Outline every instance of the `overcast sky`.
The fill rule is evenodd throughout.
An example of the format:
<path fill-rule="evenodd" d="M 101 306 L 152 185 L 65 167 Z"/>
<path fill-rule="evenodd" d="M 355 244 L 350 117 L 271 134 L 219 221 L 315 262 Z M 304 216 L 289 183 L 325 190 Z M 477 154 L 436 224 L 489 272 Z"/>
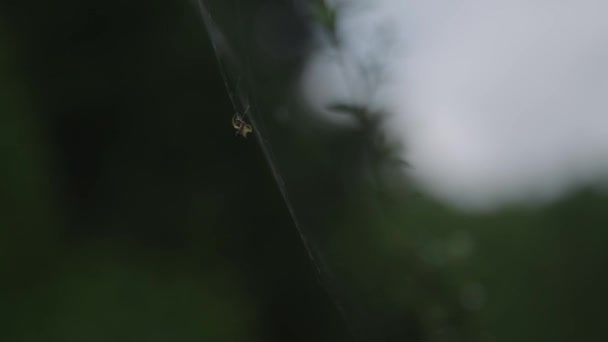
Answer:
<path fill-rule="evenodd" d="M 321 106 L 338 98 L 371 103 L 391 114 L 387 131 L 407 146 L 404 157 L 412 164 L 411 175 L 425 192 L 450 205 L 467 210 L 486 210 L 508 205 L 549 203 L 583 186 L 605 184 L 608 174 L 608 19 L 608 0 L 499 0 L 495 1 L 455 0 L 391 0 L 353 1 L 340 12 L 340 39 L 345 43 L 344 58 L 339 64 L 329 50 L 322 50 L 312 59 L 302 82 L 305 97 L 311 104 Z M 369 100 L 355 72 L 343 77 L 344 61 L 361 64 L 361 60 L 380 63 L 389 77 L 374 89 L 379 93 Z"/>

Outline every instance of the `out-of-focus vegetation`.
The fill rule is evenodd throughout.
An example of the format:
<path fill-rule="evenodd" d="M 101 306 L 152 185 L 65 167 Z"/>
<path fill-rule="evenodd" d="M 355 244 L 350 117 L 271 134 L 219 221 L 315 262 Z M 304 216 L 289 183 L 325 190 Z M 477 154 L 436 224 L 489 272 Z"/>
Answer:
<path fill-rule="evenodd" d="M 316 122 L 294 96 L 293 86 L 312 47 L 311 27 L 320 24 L 334 37 L 339 11 L 318 0 L 301 7 L 278 1 L 212 2 L 212 13 L 241 63 L 244 88 L 253 104 L 252 118 L 259 122 L 264 144 L 280 174 L 296 219 L 315 260 L 311 262 L 257 141 L 236 138 L 229 122 L 234 113 L 195 2 L 94 2 L 66 1 L 0 4 L 0 156 L 3 208 L 0 217 L 0 341 L 541 341 L 604 340 L 603 311 L 608 303 L 607 199 L 589 189 L 546 208 L 515 208 L 492 214 L 465 216 L 420 195 L 406 182 L 384 182 L 386 174 L 407 164 L 392 157 L 393 146 L 377 131 L 381 115 L 350 104 L 327 104 L 359 120 L 355 128 L 332 127 Z"/>
<path fill-rule="evenodd" d="M 237 139 L 229 123 L 233 113 L 195 3 L 186 2 L 131 2 L 33 1 L 0 5 L 0 163 L 2 208 L 0 218 L 0 341 L 282 341 L 339 340 L 346 332 L 329 298 L 317 281 L 255 140 Z"/>

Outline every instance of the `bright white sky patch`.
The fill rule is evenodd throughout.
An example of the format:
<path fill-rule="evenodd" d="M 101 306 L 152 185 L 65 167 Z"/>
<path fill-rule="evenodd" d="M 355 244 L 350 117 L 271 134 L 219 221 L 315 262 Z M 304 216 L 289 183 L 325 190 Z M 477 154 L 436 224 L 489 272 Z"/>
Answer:
<path fill-rule="evenodd" d="M 578 187 L 605 182 L 608 173 L 608 2 L 598 0 L 508 0 L 492 1 L 470 0 L 391 0 L 359 1 L 352 0 L 340 16 L 340 37 L 345 44 L 344 57 L 381 61 L 390 79 L 380 86 L 372 104 L 386 109 L 391 115 L 389 133 L 403 140 L 407 148 L 405 157 L 413 166 L 412 175 L 426 191 L 449 204 L 469 210 L 494 208 L 505 204 L 544 203 L 555 199 Z M 318 92 L 313 91 L 315 84 L 341 84 L 342 88 L 352 87 L 353 83 L 340 80 L 328 68 L 340 68 L 329 58 L 315 58 L 303 80 L 305 95 L 313 103 L 324 104 L 333 96 L 343 98 L 346 92 L 338 86 Z M 390 37 L 391 46 L 378 47 L 383 35 Z M 361 89 L 349 92 L 359 94 Z"/>

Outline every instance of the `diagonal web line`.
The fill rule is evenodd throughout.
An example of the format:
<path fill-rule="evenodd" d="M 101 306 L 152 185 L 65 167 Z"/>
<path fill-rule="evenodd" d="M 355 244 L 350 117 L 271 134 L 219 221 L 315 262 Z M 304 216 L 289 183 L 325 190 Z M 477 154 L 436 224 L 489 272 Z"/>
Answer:
<path fill-rule="evenodd" d="M 231 101 L 236 112 L 244 115 L 244 112 L 250 107 L 250 101 L 246 91 L 242 88 L 243 86 L 241 67 L 234 51 L 230 46 L 226 38 L 213 19 L 204 0 L 198 0 L 199 8 L 215 54 L 223 81 Z"/>
<path fill-rule="evenodd" d="M 235 53 L 231 48 L 224 36 L 213 19 L 206 5 L 203 0 L 198 0 L 199 7 L 214 50 L 217 58 L 221 74 L 231 101 L 235 109 L 240 113 L 244 110 L 249 109 L 249 119 L 267 162 L 294 224 L 304 245 L 308 256 L 320 276 L 322 273 L 318 253 L 313 253 L 311 246 L 300 225 L 293 206 L 290 199 L 285 182 L 277 166 L 276 158 L 270 146 L 270 142 L 265 138 L 265 128 L 261 118 L 254 118 L 249 97 L 243 86 L 244 82 L 241 76 L 235 77 L 237 84 L 233 87 L 229 76 L 231 72 L 236 73 L 240 70 Z"/>
<path fill-rule="evenodd" d="M 290 198 L 284 179 L 279 170 L 277 162 L 269 140 L 265 138 L 266 130 L 262 116 L 254 115 L 256 106 L 251 103 L 255 98 L 250 99 L 249 94 L 251 87 L 247 87 L 245 73 L 238 61 L 237 56 L 218 26 L 213 19 L 205 0 L 197 0 L 205 26 L 209 35 L 217 60 L 221 75 L 233 106 L 239 115 L 247 116 L 254 129 L 253 131 L 259 144 L 291 218 L 306 251 L 307 256 L 314 267 L 318 278 L 321 283 L 329 293 L 330 298 L 342 317 L 346 322 L 352 336 L 361 338 L 361 334 L 353 330 L 358 330 L 347 316 L 345 307 L 335 297 L 340 292 L 335 286 L 335 282 L 331 277 L 327 267 L 320 254 L 315 249 L 304 233 Z"/>

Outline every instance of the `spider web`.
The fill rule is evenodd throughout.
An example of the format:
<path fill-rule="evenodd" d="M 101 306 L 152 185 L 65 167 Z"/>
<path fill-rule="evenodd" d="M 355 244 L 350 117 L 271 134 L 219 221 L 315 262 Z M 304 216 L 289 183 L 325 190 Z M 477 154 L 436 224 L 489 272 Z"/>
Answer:
<path fill-rule="evenodd" d="M 309 260 L 314 267 L 319 281 L 328 293 L 335 307 L 346 322 L 352 336 L 360 340 L 360 334 L 354 332 L 354 327 L 351 320 L 346 313 L 344 302 L 338 299 L 336 282 L 329 272 L 329 268 L 323 260 L 322 255 L 309 239 L 303 228 L 294 208 L 290 194 L 277 162 L 277 158 L 267 137 L 267 127 L 262 116 L 258 114 L 258 109 L 253 92 L 254 88 L 249 85 L 249 79 L 246 66 L 247 58 L 244 62 L 237 58 L 237 54 L 215 20 L 211 13 L 211 9 L 206 0 L 197 0 L 199 8 L 215 54 L 222 79 L 232 104 L 237 114 L 247 119 L 252 125 L 254 134 L 264 155 L 293 223 L 304 246 Z M 236 0 L 237 18 L 239 22 L 239 11 L 238 0 Z"/>
<path fill-rule="evenodd" d="M 213 19 L 207 5 L 204 0 L 198 0 L 198 5 L 215 54 L 223 81 L 232 104 L 236 112 L 242 115 L 246 115 L 245 112 L 251 107 L 250 97 L 245 85 L 242 68 L 236 57 L 236 54 L 219 28 Z"/>
<path fill-rule="evenodd" d="M 319 256 L 305 235 L 294 209 L 286 184 L 277 165 L 276 158 L 272 149 L 270 141 L 266 137 L 266 128 L 262 118 L 258 116 L 255 104 L 250 93 L 252 88 L 247 86 L 247 80 L 243 65 L 238 60 L 234 51 L 214 20 L 210 12 L 209 7 L 204 0 L 198 0 L 198 5 L 215 53 L 222 78 L 228 94 L 236 113 L 246 117 L 252 125 L 254 134 L 263 152 L 290 216 L 307 252 L 308 257 L 316 269 L 317 273 L 322 276 L 325 272 Z"/>
<path fill-rule="evenodd" d="M 219 67 L 226 89 L 235 110 L 238 114 L 245 116 L 249 119 L 253 127 L 253 131 L 259 143 L 292 219 L 304 244 L 310 260 L 317 266 L 317 271 L 320 272 L 315 256 L 300 226 L 292 204 L 283 178 L 276 165 L 276 159 L 271 148 L 270 143 L 264 136 L 265 128 L 261 118 L 255 115 L 256 109 L 252 104 L 250 98 L 249 89 L 246 84 L 245 74 L 242 67 L 238 62 L 235 53 L 213 19 L 209 11 L 208 7 L 203 0 L 198 0 L 199 7 L 214 50 L 216 55 Z"/>

